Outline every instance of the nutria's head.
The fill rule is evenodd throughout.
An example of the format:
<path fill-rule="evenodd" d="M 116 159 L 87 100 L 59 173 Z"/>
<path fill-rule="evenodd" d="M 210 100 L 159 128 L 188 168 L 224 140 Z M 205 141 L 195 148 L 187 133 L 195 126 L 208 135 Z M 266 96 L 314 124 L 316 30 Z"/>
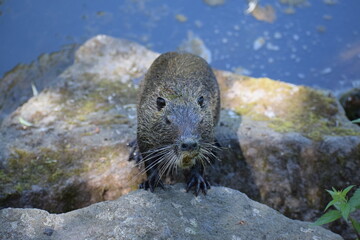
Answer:
<path fill-rule="evenodd" d="M 183 168 L 187 168 L 192 166 L 197 162 L 204 164 L 210 160 L 213 156 L 214 144 L 214 127 L 217 123 L 220 103 L 219 90 L 215 77 L 209 65 L 201 58 L 190 54 L 168 53 L 160 56 L 153 64 L 150 68 L 145 78 L 138 108 L 138 129 L 137 134 L 139 148 L 145 161 L 156 161 L 159 169 L 163 173 L 168 170 L 173 170 L 178 167 Z"/>
<path fill-rule="evenodd" d="M 139 141 L 139 148 L 146 146 L 146 151 L 142 151 L 144 158 L 155 158 L 160 159 L 159 166 L 161 168 L 163 164 L 164 169 L 187 168 L 193 166 L 198 161 L 204 165 L 212 157 L 212 153 L 214 140 L 213 126 L 214 126 L 212 113 L 208 101 L 207 96 L 198 95 L 195 97 L 185 97 L 171 99 L 169 96 L 163 95 L 156 97 L 152 103 L 154 108 L 148 109 L 146 124 L 149 128 L 142 128 L 142 133 L 138 133 Z"/>
<path fill-rule="evenodd" d="M 185 168 L 194 165 L 196 160 L 202 160 L 209 149 L 209 145 L 213 143 L 214 139 L 213 134 L 213 125 L 211 112 L 208 108 L 205 97 L 200 95 L 196 98 L 176 99 L 171 100 L 160 96 L 156 99 L 157 108 L 159 112 L 157 116 L 156 123 L 154 127 L 154 135 L 163 143 L 160 145 L 167 145 L 172 147 L 169 149 L 175 157 L 174 160 L 179 167 Z"/>

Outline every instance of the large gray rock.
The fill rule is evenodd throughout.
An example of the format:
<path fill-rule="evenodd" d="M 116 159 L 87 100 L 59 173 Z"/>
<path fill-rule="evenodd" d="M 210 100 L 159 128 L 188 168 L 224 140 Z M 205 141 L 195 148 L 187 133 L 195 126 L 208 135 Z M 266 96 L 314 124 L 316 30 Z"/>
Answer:
<path fill-rule="evenodd" d="M 116 198 L 135 189 L 143 177 L 133 162 L 128 162 L 129 150 L 127 144 L 135 138 L 136 124 L 136 103 L 137 83 L 157 55 L 136 43 L 104 36 L 97 36 L 79 47 L 74 56 L 75 62 L 64 71 L 62 67 L 56 76 L 45 75 L 49 78 L 48 87 L 37 95 L 32 97 L 16 110 L 5 116 L 0 128 L 0 207 L 33 207 L 45 209 L 52 212 L 64 212 L 87 206 L 92 203 Z M 31 89 L 30 79 L 26 77 L 21 80 L 9 76 L 31 76 L 33 69 L 23 67 L 19 73 L 15 70 L 0 81 L 1 84 L 15 85 L 19 82 Z M 19 120 L 21 118 L 33 124 L 31 127 L 22 125 Z M 14 87 L 15 95 L 21 94 L 23 89 Z M 50 71 L 53 62 L 49 60 L 48 72 L 55 73 L 55 69 Z M 21 101 L 10 105 L 21 105 Z"/>
<path fill-rule="evenodd" d="M 222 92 L 222 108 L 233 110 L 236 114 L 222 114 L 221 123 L 234 134 L 228 134 L 224 142 L 229 144 L 231 151 L 224 151 L 227 170 L 224 176 L 228 175 L 227 183 L 221 183 L 246 193 L 251 197 L 265 203 L 292 218 L 307 220 L 314 220 L 330 199 L 325 189 L 337 188 L 342 189 L 352 184 L 356 185 L 360 184 L 360 128 L 348 120 L 338 101 L 332 94 L 307 87 L 289 84 L 264 78 L 255 79 L 224 72 L 217 71 L 217 77 L 220 83 Z M 245 178 L 238 174 L 241 168 L 244 173 Z M 218 163 L 221 170 L 224 164 Z M 246 180 L 239 184 L 238 179 Z M 254 186 L 250 191 L 249 186 Z"/>
<path fill-rule="evenodd" d="M 0 211 L 0 235 L 2 239 L 14 240 L 31 239 L 89 239 L 130 239 L 134 240 L 155 239 L 191 239 L 252 240 L 256 239 L 279 240 L 330 240 L 343 239 L 339 236 L 320 227 L 311 227 L 310 223 L 292 220 L 285 217 L 276 211 L 264 205 L 251 200 L 243 193 L 224 187 L 213 187 L 206 196 L 195 197 L 189 193 L 185 193 L 183 185 L 178 184 L 173 186 L 167 186 L 165 191 L 157 189 L 154 194 L 143 190 L 135 191 L 114 201 L 98 203 L 88 207 L 63 214 L 50 214 L 44 210 L 32 209 L 4 209 Z"/>

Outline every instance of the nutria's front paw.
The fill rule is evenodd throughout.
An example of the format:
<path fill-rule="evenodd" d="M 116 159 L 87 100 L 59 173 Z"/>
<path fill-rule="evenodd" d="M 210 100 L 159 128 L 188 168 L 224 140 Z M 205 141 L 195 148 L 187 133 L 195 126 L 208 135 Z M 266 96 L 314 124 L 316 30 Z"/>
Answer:
<path fill-rule="evenodd" d="M 150 175 L 147 180 L 140 184 L 139 187 L 141 189 L 148 190 L 149 188 L 151 192 L 154 192 L 154 189 L 159 186 L 160 187 L 163 189 L 164 189 L 164 186 L 158 174 L 154 172 Z"/>
<path fill-rule="evenodd" d="M 136 160 L 134 161 L 138 164 L 141 162 L 142 158 L 142 157 L 139 150 L 137 142 L 137 139 L 134 140 L 127 144 L 128 147 L 130 147 L 130 152 L 128 160 L 129 161 Z"/>
<path fill-rule="evenodd" d="M 205 196 L 207 192 L 207 190 L 211 188 L 209 182 L 202 176 L 198 173 L 194 173 L 191 177 L 187 184 L 186 192 L 187 192 L 193 187 L 195 187 L 195 191 L 194 192 L 195 196 L 198 196 L 200 190 L 200 188 Z"/>

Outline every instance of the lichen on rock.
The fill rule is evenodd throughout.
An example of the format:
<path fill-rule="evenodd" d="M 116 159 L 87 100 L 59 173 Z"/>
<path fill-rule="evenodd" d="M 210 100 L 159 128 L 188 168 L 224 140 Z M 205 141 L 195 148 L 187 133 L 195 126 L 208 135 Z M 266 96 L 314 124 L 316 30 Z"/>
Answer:
<path fill-rule="evenodd" d="M 346 136 L 351 135 L 356 136 L 360 136 L 359 129 L 344 118 L 344 114 L 336 98 L 329 93 L 325 93 L 305 86 L 298 86 L 265 78 L 258 79 L 231 75 L 231 79 L 224 81 L 228 85 L 222 84 L 223 94 L 222 99 L 225 107 L 232 109 L 241 116 L 248 116 L 257 121 L 263 121 L 267 123 L 267 126 L 279 132 L 285 133 L 290 132 L 298 132 L 311 139 L 318 140 L 325 136 Z M 224 80 L 224 75 L 219 77 Z"/>
<path fill-rule="evenodd" d="M 63 214 L 50 214 L 46 211 L 35 209 L 6 209 L 0 210 L 0 234 L 7 239 L 50 239 L 65 239 L 144 239 L 261 239 L 265 237 L 271 240 L 280 239 L 295 239 L 310 240 L 317 239 L 340 240 L 340 236 L 322 228 L 309 226 L 309 223 L 292 220 L 285 217 L 276 211 L 264 205 L 251 200 L 246 195 L 234 190 L 223 187 L 214 187 L 210 189 L 206 197 L 200 196 L 195 198 L 192 194 L 185 194 L 181 185 L 177 185 L 166 187 L 166 191 L 156 189 L 155 194 L 142 190 L 138 190 L 116 200 L 98 203 L 88 207 Z"/>
<path fill-rule="evenodd" d="M 142 176 L 132 162 L 128 162 L 128 149 L 126 145 L 135 137 L 135 110 L 137 88 L 136 81 L 143 76 L 147 67 L 155 57 L 155 53 L 147 52 L 139 45 L 125 41 L 117 40 L 104 36 L 99 36 L 89 41 L 79 48 L 75 54 L 75 63 L 55 77 L 62 80 L 42 91 L 5 118 L 2 124 L 0 132 L 0 140 L 6 144 L 0 146 L 1 171 L 0 200 L 1 206 L 34 207 L 42 208 L 52 212 L 63 212 L 86 206 L 94 202 L 112 199 L 135 189 Z M 32 126 L 23 126 L 18 122 L 20 118 L 32 122 Z M 134 58 L 136 52 L 144 57 L 142 62 Z M 113 59 L 118 59 L 118 65 L 112 63 Z M 77 189 L 73 194 L 69 189 Z M 138 63 L 148 64 L 143 67 Z M 106 70 L 105 65 L 111 65 Z M 95 61 L 93 53 L 97 56 Z"/>

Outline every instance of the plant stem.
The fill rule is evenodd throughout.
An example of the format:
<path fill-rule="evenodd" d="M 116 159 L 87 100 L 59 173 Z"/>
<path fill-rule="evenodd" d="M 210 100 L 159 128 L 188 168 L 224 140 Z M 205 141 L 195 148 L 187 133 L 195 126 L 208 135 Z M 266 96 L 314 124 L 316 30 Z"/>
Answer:
<path fill-rule="evenodd" d="M 349 217 L 350 223 L 351 221 L 352 226 L 355 231 L 357 238 L 358 239 L 360 239 L 360 232 L 358 232 L 356 226 L 353 224 L 357 221 L 353 218 L 351 217 Z"/>

